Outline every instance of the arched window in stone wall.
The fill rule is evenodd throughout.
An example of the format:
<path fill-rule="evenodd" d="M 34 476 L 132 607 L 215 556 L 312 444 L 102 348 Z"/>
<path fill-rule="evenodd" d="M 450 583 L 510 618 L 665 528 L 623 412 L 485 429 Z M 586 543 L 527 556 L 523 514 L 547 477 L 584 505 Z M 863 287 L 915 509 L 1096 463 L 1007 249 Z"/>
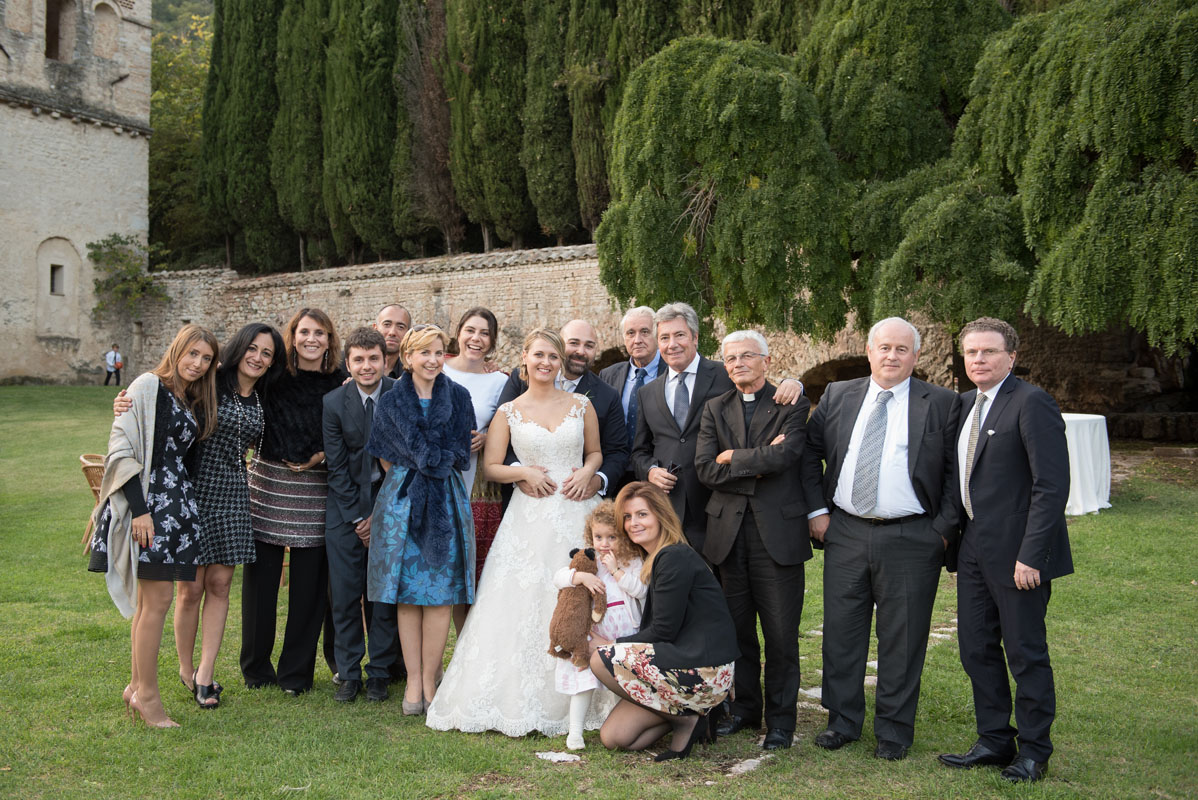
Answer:
<path fill-rule="evenodd" d="M 62 62 L 69 62 L 73 60 L 77 19 L 77 8 L 78 0 L 47 0 L 45 20 L 45 57 Z"/>
<path fill-rule="evenodd" d="M 12 30 L 28 34 L 32 31 L 32 6 L 33 0 L 9 0 L 5 3 L 4 22 L 5 26 Z"/>
<path fill-rule="evenodd" d="M 96 56 L 104 58 L 111 58 L 115 55 L 119 48 L 120 18 L 118 13 L 113 6 L 107 3 L 101 2 L 94 7 L 94 18 L 93 51 Z"/>
<path fill-rule="evenodd" d="M 36 259 L 36 336 L 43 337 L 77 338 L 79 311 L 78 302 L 82 264 L 81 257 L 72 243 L 67 238 L 54 237 L 44 240 L 38 247 Z"/>

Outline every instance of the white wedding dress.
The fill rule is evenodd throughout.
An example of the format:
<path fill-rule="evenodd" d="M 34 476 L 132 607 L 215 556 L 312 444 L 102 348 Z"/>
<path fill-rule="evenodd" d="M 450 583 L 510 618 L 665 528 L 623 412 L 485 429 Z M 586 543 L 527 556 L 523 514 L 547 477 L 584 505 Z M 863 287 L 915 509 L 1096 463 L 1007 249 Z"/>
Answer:
<path fill-rule="evenodd" d="M 553 583 L 553 573 L 568 564 L 572 548 L 583 547 L 584 520 L 600 500 L 571 501 L 558 491 L 549 497 L 536 499 L 516 490 L 498 529 L 477 588 L 476 599 L 454 649 L 452 660 L 427 714 L 427 725 L 435 730 L 497 731 L 512 737 L 536 731 L 552 736 L 567 733 L 570 697 L 555 691 L 555 657 L 549 655 L 548 631 L 558 592 Z M 508 421 L 512 446 L 521 464 L 542 466 L 559 486 L 583 461 L 584 417 L 588 399 L 575 394 L 575 403 L 557 428 L 551 431 L 520 416 L 510 401 L 499 408 Z M 599 727 L 617 700 L 608 690 L 600 689 L 593 695 L 586 723 L 587 730 Z"/>

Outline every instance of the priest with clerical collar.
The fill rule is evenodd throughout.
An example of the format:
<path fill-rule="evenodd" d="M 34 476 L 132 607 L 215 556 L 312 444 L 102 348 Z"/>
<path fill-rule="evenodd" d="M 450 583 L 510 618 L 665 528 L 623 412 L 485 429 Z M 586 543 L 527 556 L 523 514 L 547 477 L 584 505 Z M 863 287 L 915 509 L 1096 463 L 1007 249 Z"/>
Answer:
<path fill-rule="evenodd" d="M 708 504 L 704 556 L 719 568 L 718 575 L 737 630 L 740 654 L 735 667 L 735 691 L 730 716 L 719 725 L 720 735 L 730 735 L 744 729 L 757 730 L 764 720 L 767 733 L 761 746 L 768 751 L 792 746 L 799 681 L 798 629 L 802 610 L 805 561 L 812 557 L 810 541 L 802 527 L 808 513 L 798 467 L 805 445 L 810 403 L 804 398 L 794 406 L 773 403 L 776 387 L 765 379 L 770 363 L 768 344 L 759 332 L 748 330 L 730 333 L 722 343 L 723 364 L 735 388 L 711 399 L 703 408 L 695 462 L 699 480 L 714 491 Z M 757 636 L 759 620 L 766 650 L 763 659 Z M 768 664 L 762 689 L 762 661 Z"/>

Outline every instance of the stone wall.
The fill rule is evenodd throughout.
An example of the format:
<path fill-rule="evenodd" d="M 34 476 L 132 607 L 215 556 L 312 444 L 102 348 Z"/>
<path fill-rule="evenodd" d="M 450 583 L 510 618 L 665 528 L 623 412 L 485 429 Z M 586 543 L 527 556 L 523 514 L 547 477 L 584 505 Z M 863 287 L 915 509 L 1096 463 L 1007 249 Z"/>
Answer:
<path fill-rule="evenodd" d="M 619 324 L 622 313 L 599 281 L 595 247 L 588 245 L 524 251 L 504 251 L 252 277 L 221 270 L 163 274 L 157 279 L 173 300 L 147 312 L 140 321 L 140 349 L 131 354 L 136 365 L 153 365 L 181 323 L 188 320 L 211 328 L 222 341 L 244 323 L 258 319 L 281 327 L 298 307 L 315 305 L 329 313 L 343 336 L 356 326 L 371 323 L 379 307 L 397 301 L 409 308 L 415 321 L 432 322 L 451 330 L 462 312 L 475 304 L 492 308 L 501 323 L 497 362 L 506 366 L 517 362 L 523 334 L 540 325 L 556 327 L 577 316 L 595 323 L 600 336 L 601 364 L 621 358 Z M 1050 391 L 1067 411 L 1106 413 L 1133 405 L 1149 385 L 1156 394 L 1180 386 L 1184 376 L 1178 362 L 1160 360 L 1160 372 L 1144 365 L 1154 358 L 1134 332 L 1114 330 L 1100 335 L 1074 337 L 1016 320 L 1023 338 L 1016 370 L 1024 377 Z M 864 336 L 850 325 L 827 344 L 790 334 L 768 334 L 773 360 L 772 375 L 801 377 L 816 400 L 827 382 L 868 374 Z M 947 330 L 915 320 L 924 337 L 916 374 L 940 385 L 961 387 L 964 374 Z"/>

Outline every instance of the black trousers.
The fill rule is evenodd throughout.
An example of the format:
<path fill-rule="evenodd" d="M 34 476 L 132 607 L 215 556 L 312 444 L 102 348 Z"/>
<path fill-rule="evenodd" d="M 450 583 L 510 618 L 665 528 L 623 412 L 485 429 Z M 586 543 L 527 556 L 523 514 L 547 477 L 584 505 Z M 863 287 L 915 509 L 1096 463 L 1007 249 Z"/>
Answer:
<path fill-rule="evenodd" d="M 874 605 L 877 609 L 878 660 L 874 730 L 877 739 L 909 746 L 913 743 L 916 711 L 934 601 L 944 556 L 944 545 L 927 516 L 892 525 L 876 525 L 833 508 L 824 548 L 824 609 L 822 705 L 829 710 L 829 728 L 853 739 L 861 737 L 865 713 L 864 681 Z"/>
<path fill-rule="evenodd" d="M 324 547 L 291 549 L 289 558 L 288 613 L 277 669 L 271 664 L 275 639 L 278 591 L 285 547 L 260 542 L 256 543 L 257 562 L 245 566 L 243 573 L 242 610 L 243 634 L 240 661 L 243 676 L 248 686 L 276 683 L 282 688 L 301 692 L 312 689 L 317 646 L 327 610 L 328 564 Z"/>
<path fill-rule="evenodd" d="M 366 598 L 366 587 L 369 552 L 355 533 L 353 523 L 345 523 L 326 530 L 326 546 L 329 562 L 329 576 L 335 632 L 335 646 L 337 670 L 343 680 L 361 680 L 361 661 L 369 646 L 369 660 L 366 670 L 368 678 L 390 679 L 390 669 L 396 658 L 398 633 L 395 604 L 373 603 Z M 364 634 L 363 617 L 369 629 L 368 639 Z"/>
<path fill-rule="evenodd" d="M 1045 616 L 1052 589 L 1050 580 L 1031 590 L 1017 590 L 1012 583 L 1013 566 L 984 563 L 975 545 L 979 534 L 967 526 L 962 540 L 958 576 L 958 632 L 961 662 L 971 681 L 979 740 L 996 750 L 1010 749 L 1017 734 L 1019 755 L 1046 762 L 1053 750 L 1049 734 L 1056 712 L 1055 686 L 1046 639 Z M 1008 666 L 1016 684 L 1014 713 L 1017 730 L 1011 726 L 1012 702 L 1007 671 Z"/>
<path fill-rule="evenodd" d="M 750 510 L 746 515 L 740 531 L 727 558 L 719 566 L 719 577 L 736 630 L 740 655 L 735 662 L 735 699 L 731 704 L 731 712 L 758 724 L 764 716 L 766 728 L 780 728 L 793 732 L 796 724 L 796 706 L 800 680 L 798 633 L 803 604 L 805 574 L 803 564 L 782 566 L 768 555 Z M 765 647 L 764 695 L 761 684 L 761 649 L 758 637 L 759 620 Z"/>
<path fill-rule="evenodd" d="M 116 369 L 113 371 L 107 371 L 104 385 L 108 386 L 111 379 L 115 378 L 115 385 L 119 386 L 121 385 L 120 370 Z"/>

